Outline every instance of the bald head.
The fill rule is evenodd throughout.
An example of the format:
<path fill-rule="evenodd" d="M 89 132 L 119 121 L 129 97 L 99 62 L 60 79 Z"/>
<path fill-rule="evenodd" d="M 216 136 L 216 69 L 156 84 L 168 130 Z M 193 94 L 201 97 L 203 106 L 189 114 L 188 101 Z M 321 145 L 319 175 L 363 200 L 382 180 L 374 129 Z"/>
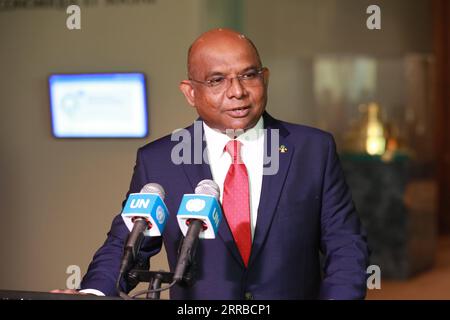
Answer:
<path fill-rule="evenodd" d="M 188 59 L 187 64 L 189 76 L 195 76 L 197 64 L 202 62 L 202 57 L 205 51 L 213 49 L 219 51 L 233 50 L 239 48 L 244 48 L 251 51 L 256 56 L 259 66 L 261 66 L 261 62 L 259 54 L 253 42 L 244 35 L 233 30 L 222 28 L 218 28 L 205 32 L 196 39 L 190 47 L 188 51 Z"/>

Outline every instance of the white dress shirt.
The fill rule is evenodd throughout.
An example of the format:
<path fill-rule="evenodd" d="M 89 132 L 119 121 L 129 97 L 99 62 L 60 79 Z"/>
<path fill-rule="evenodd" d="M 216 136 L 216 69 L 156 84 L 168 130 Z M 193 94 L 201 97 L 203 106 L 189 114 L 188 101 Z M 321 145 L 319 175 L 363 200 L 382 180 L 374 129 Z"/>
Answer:
<path fill-rule="evenodd" d="M 253 128 L 247 130 L 239 135 L 236 139 L 242 143 L 241 150 L 241 158 L 247 169 L 249 178 L 250 210 L 251 234 L 253 239 L 255 230 L 263 176 L 263 166 L 264 144 L 263 119 L 262 116 Z M 233 139 L 226 134 L 214 129 L 210 128 L 207 124 L 203 122 L 207 148 L 207 153 L 213 179 L 218 185 L 220 189 L 220 201 L 222 202 L 223 197 L 224 183 L 227 173 L 232 162 L 231 156 L 225 149 L 226 144 Z"/>

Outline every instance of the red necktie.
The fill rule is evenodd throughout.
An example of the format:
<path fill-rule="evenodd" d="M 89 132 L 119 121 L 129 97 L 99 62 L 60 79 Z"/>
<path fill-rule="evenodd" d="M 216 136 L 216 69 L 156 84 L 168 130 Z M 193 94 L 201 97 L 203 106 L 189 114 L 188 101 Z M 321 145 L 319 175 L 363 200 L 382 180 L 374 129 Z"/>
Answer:
<path fill-rule="evenodd" d="M 247 169 L 241 159 L 240 154 L 241 142 L 236 140 L 232 140 L 227 143 L 225 150 L 232 156 L 232 162 L 225 179 L 222 205 L 224 210 L 225 216 L 234 238 L 236 244 L 246 267 L 247 267 L 251 249 L 250 209 L 249 200 L 249 183 Z"/>

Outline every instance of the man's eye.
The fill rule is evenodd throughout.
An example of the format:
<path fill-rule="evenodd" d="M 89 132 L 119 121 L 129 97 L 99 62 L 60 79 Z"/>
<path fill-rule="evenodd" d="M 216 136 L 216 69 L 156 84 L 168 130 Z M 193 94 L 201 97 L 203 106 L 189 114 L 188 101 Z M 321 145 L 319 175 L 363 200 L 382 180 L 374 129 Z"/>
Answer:
<path fill-rule="evenodd" d="M 241 79 L 248 80 L 253 79 L 257 76 L 257 72 L 255 71 L 250 71 L 241 75 Z"/>
<path fill-rule="evenodd" d="M 211 86 L 216 86 L 222 83 L 223 83 L 223 82 L 225 78 L 223 77 L 217 77 L 207 80 L 208 84 Z"/>

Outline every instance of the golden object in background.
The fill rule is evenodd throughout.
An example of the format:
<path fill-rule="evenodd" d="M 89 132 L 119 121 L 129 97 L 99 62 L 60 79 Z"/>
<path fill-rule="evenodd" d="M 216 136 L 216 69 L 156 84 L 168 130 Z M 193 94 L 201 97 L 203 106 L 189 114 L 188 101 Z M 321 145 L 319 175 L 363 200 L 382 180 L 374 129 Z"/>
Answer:
<path fill-rule="evenodd" d="M 371 155 L 383 155 L 385 151 L 386 147 L 386 140 L 384 136 L 384 128 L 382 123 L 379 118 L 379 108 L 378 104 L 374 103 L 370 103 L 368 107 L 367 137 L 366 140 L 366 152 Z"/>
<path fill-rule="evenodd" d="M 397 128 L 392 124 L 386 123 L 385 125 L 381 120 L 381 108 L 376 102 L 370 102 L 372 103 L 359 105 L 358 109 L 360 115 L 358 119 L 354 119 L 351 121 L 350 128 L 344 138 L 344 151 L 356 154 L 380 155 L 387 157 L 382 160 L 389 160 L 390 156 L 394 154 L 398 148 L 398 143 L 395 130 Z"/>
<path fill-rule="evenodd" d="M 411 156 L 409 150 L 401 139 L 398 125 L 388 121 L 381 121 L 381 115 L 382 113 L 379 104 L 375 102 L 358 105 L 359 117 L 351 120 L 349 129 L 344 136 L 344 143 L 343 152 L 357 155 L 362 155 L 381 156 L 381 160 L 385 162 L 391 161 L 398 155 L 407 155 Z"/>

